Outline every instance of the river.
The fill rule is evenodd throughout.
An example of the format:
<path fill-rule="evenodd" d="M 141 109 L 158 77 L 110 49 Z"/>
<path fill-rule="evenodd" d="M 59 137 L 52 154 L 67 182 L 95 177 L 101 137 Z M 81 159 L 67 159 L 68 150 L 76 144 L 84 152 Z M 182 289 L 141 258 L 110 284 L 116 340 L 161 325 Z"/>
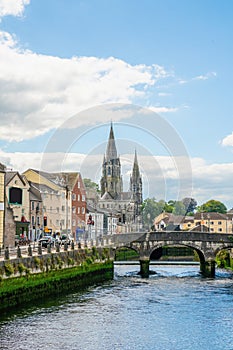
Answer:
<path fill-rule="evenodd" d="M 204 278 L 200 275 L 198 266 L 157 266 L 151 266 L 151 270 L 156 271 L 149 279 L 143 279 L 137 275 L 138 266 L 115 266 L 115 277 L 113 281 L 90 287 L 84 291 L 71 294 L 45 302 L 40 301 L 32 306 L 9 313 L 0 315 L 0 350 L 35 350 L 39 349 L 60 350 L 145 350 L 233 350 L 233 275 L 217 268 L 215 279 Z"/>

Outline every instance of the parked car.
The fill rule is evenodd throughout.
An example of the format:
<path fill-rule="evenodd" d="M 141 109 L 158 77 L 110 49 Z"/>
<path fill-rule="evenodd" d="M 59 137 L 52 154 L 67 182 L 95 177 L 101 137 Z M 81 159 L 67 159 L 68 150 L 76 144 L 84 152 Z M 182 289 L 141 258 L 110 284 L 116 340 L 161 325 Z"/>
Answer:
<path fill-rule="evenodd" d="M 74 240 L 73 236 L 69 235 L 71 234 L 62 234 L 60 238 L 61 244 L 65 245 L 63 244 L 67 243 L 69 246 Z"/>
<path fill-rule="evenodd" d="M 40 246 L 47 248 L 48 245 L 55 246 L 56 240 L 54 237 L 50 236 L 42 236 L 44 237 L 40 238 L 38 242 L 42 245 Z"/>

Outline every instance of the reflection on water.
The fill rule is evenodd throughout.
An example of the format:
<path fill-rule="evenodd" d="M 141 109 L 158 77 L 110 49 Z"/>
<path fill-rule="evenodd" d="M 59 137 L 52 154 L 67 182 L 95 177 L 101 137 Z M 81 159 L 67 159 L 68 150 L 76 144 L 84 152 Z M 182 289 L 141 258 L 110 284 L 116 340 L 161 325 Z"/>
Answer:
<path fill-rule="evenodd" d="M 0 316 L 0 349 L 25 349 L 69 349 L 96 350 L 100 349 L 113 350 L 138 349 L 155 350 L 159 349 L 174 350 L 186 350 L 233 349 L 233 283 L 232 274 L 222 270 L 217 270 L 216 279 L 203 278 L 200 274 L 198 266 L 155 266 L 149 268 L 156 273 L 148 279 L 142 279 L 138 274 L 138 266 L 115 266 L 115 280 L 89 288 L 82 292 L 73 293 L 54 300 L 44 301 L 25 309 Z"/>

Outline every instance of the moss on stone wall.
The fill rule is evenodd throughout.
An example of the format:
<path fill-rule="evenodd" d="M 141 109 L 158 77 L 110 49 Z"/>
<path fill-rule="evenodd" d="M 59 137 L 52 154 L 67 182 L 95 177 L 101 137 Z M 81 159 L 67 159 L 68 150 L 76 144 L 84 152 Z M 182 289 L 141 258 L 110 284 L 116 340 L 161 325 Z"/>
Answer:
<path fill-rule="evenodd" d="M 79 266 L 57 270 L 49 271 L 16 278 L 0 279 L 0 309 L 4 309 L 30 303 L 31 302 L 38 299 L 42 300 L 48 296 L 59 295 L 60 293 L 69 292 L 73 290 L 77 290 L 81 288 L 113 278 L 113 261 L 107 261 L 107 262 L 88 264 L 90 265 L 84 264 L 83 266 Z"/>

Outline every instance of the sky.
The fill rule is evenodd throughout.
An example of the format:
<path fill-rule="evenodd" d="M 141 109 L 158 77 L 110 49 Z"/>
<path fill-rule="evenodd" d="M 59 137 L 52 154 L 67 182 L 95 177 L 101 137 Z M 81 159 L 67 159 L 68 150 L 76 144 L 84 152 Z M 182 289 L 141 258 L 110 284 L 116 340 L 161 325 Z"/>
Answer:
<path fill-rule="evenodd" d="M 178 200 L 187 196 L 196 199 L 199 205 L 211 199 L 222 201 L 229 209 L 233 207 L 233 92 L 232 88 L 233 74 L 232 66 L 233 48 L 233 2 L 229 0 L 144 0 L 0 0 L 0 161 L 10 169 L 22 172 L 30 168 L 41 169 L 47 171 L 80 171 L 83 177 L 88 177 L 99 184 L 101 173 L 101 166 L 112 121 L 118 151 L 121 161 L 124 185 L 126 191 L 136 150 L 143 179 L 144 198 L 169 199 Z"/>

